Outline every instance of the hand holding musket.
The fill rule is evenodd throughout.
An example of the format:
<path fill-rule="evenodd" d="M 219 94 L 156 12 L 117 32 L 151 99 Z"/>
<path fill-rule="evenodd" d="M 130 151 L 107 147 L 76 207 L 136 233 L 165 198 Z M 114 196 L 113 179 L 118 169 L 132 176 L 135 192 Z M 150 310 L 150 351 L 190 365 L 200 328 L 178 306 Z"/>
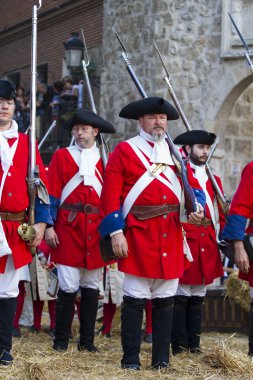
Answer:
<path fill-rule="evenodd" d="M 219 139 L 220 138 L 217 138 L 209 155 L 210 158 L 207 161 L 205 165 L 206 165 L 206 171 L 216 195 L 218 201 L 221 207 L 224 214 L 227 215 L 228 213 L 229 207 L 221 190 L 213 174 L 209 165 L 209 161 L 212 156 L 215 149 L 218 143 Z M 168 86 L 169 92 L 177 110 L 184 124 L 187 131 L 191 131 L 192 129 L 181 106 L 173 89 L 170 82 L 170 75 L 167 69 L 158 47 L 155 41 L 153 41 L 166 74 L 165 79 L 166 83 Z"/>
<path fill-rule="evenodd" d="M 182 180 L 182 185 L 185 198 L 185 207 L 187 215 L 188 216 L 193 212 L 199 211 L 197 202 L 193 191 L 188 182 L 186 165 L 176 146 L 174 144 L 169 134 L 167 132 L 165 139 L 169 147 L 170 152 L 172 157 L 179 172 Z M 132 68 L 128 55 L 127 51 L 120 38 L 114 27 L 112 29 L 121 46 L 123 50 L 121 54 L 122 58 L 126 64 L 127 70 L 129 74 L 140 94 L 143 99 L 148 97 L 146 93 Z"/>

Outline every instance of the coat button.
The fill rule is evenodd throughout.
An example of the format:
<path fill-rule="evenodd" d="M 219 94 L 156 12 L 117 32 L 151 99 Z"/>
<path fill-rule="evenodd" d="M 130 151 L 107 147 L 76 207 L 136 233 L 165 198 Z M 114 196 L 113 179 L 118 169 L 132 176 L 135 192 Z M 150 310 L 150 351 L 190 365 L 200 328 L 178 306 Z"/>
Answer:
<path fill-rule="evenodd" d="M 90 220 L 89 218 L 88 223 L 90 223 L 91 225 L 92 221 L 91 218 Z"/>
<path fill-rule="evenodd" d="M 167 218 L 167 214 L 163 215 L 163 218 L 166 219 Z"/>
<path fill-rule="evenodd" d="M 204 252 L 206 250 L 203 248 L 201 248 L 201 252 Z"/>
<path fill-rule="evenodd" d="M 9 194 L 8 192 L 8 196 L 12 196 L 12 195 L 11 191 Z"/>
<path fill-rule="evenodd" d="M 8 172 L 8 176 L 11 176 L 11 174 L 12 173 Z"/>
<path fill-rule="evenodd" d="M 165 195 L 164 194 L 163 199 L 167 199 L 167 196 Z"/>
<path fill-rule="evenodd" d="M 115 218 L 118 218 L 119 215 L 116 213 L 114 215 Z"/>
<path fill-rule="evenodd" d="M 164 233 L 163 236 L 163 238 L 166 238 L 167 237 L 167 233 Z"/>
<path fill-rule="evenodd" d="M 163 257 L 167 257 L 167 253 L 163 253 L 162 255 Z"/>
<path fill-rule="evenodd" d="M 91 240 L 91 236 L 89 234 L 88 239 L 89 240 Z"/>
<path fill-rule="evenodd" d="M 87 252 L 87 256 L 90 256 L 90 252 Z"/>
<path fill-rule="evenodd" d="M 205 234 L 203 233 L 201 233 L 201 236 L 205 236 Z"/>

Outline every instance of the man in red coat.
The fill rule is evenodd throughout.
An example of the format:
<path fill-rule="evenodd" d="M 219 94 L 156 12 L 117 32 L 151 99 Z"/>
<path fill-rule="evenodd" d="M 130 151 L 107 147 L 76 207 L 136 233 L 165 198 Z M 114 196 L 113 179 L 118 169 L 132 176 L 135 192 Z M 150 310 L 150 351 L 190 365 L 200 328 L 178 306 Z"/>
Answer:
<path fill-rule="evenodd" d="M 184 224 L 184 228 L 188 244 L 193 258 L 193 262 L 190 268 L 186 269 L 179 281 L 179 285 L 174 300 L 174 308 L 172 332 L 172 352 L 175 354 L 188 350 L 193 353 L 200 353 L 200 340 L 202 316 L 202 307 L 208 284 L 212 284 L 213 280 L 223 275 L 223 269 L 218 246 L 219 234 L 224 226 L 225 221 L 225 217 L 219 204 L 210 180 L 207 175 L 205 165 L 211 146 L 214 142 L 216 135 L 203 130 L 194 130 L 183 133 L 175 138 L 174 143 L 182 146 L 185 153 L 189 158 L 190 164 L 195 176 L 204 190 L 206 197 L 205 217 L 200 225 Z M 222 193 L 222 187 L 220 178 L 215 176 L 216 181 Z"/>
<path fill-rule="evenodd" d="M 17 123 L 12 119 L 15 109 L 15 87 L 11 82 L 4 80 L 0 80 L 0 195 L 0 365 L 8 365 L 12 363 L 13 359 L 10 353 L 12 345 L 12 328 L 16 306 L 16 298 L 19 292 L 18 286 L 21 277 L 22 267 L 30 263 L 32 259 L 30 248 L 17 232 L 18 228 L 26 219 L 26 211 L 29 206 L 29 202 L 27 181 L 29 161 L 29 139 L 27 135 L 19 133 Z M 49 204 L 44 204 L 37 195 L 36 201 L 35 214 L 35 225 L 36 235 L 31 245 L 35 247 L 39 245 L 43 236 L 46 225 L 52 224 L 49 211 Z M 46 184 L 46 175 L 38 150 L 36 158 L 41 180 Z"/>
<path fill-rule="evenodd" d="M 80 110 L 64 125 L 67 130 L 72 131 L 75 142 L 73 146 L 57 150 L 52 159 L 48 174 L 49 184 L 49 192 L 51 200 L 51 214 L 55 223 L 54 227 L 48 228 L 45 235 L 46 241 L 52 248 L 51 255 L 51 260 L 57 264 L 57 270 L 59 281 L 59 289 L 56 307 L 56 323 L 54 344 L 53 348 L 58 351 L 63 351 L 67 350 L 72 317 L 72 312 L 77 292 L 80 286 L 81 292 L 80 340 L 78 344 L 78 349 L 96 352 L 97 348 L 93 345 L 94 337 L 94 332 L 98 303 L 99 285 L 101 274 L 101 268 L 105 265 L 101 258 L 99 248 L 99 236 L 98 227 L 101 220 L 99 209 L 100 197 L 103 181 L 103 165 L 95 139 L 99 132 L 106 133 L 114 133 L 114 129 L 111 124 L 92 112 Z"/>
<path fill-rule="evenodd" d="M 123 286 L 124 295 L 123 299 L 121 336 L 123 349 L 122 368 L 140 369 L 140 362 L 139 358 L 143 309 L 148 299 L 152 299 L 153 311 L 152 319 L 153 329 L 152 366 L 156 368 L 167 367 L 169 362 L 169 351 L 173 304 L 173 299 L 178 283 L 178 278 L 182 276 L 187 259 L 184 254 L 182 226 L 179 217 L 179 213 L 182 194 L 182 185 L 165 139 L 165 133 L 167 129 L 167 121 L 178 119 L 178 114 L 172 105 L 162 98 L 156 97 L 151 97 L 128 104 L 121 110 L 120 117 L 138 120 L 141 128 L 140 135 L 119 144 L 113 153 L 107 165 L 101 199 L 101 210 L 104 218 L 100 226 L 100 233 L 106 239 L 111 238 L 112 247 L 115 254 L 118 258 L 118 269 L 126 274 Z M 189 170 L 189 181 L 194 190 L 199 203 L 205 203 L 202 191 L 197 181 Z M 202 210 L 200 213 L 191 213 L 189 219 L 193 222 L 200 223 L 204 215 Z"/>
<path fill-rule="evenodd" d="M 240 278 L 249 282 L 250 289 L 251 305 L 249 317 L 249 348 L 248 355 L 253 358 L 253 261 L 250 261 L 244 246 L 243 241 L 246 234 L 253 234 L 253 162 L 251 162 L 242 170 L 241 180 L 233 198 L 222 236 L 224 240 L 233 242 L 235 251 L 235 264 L 240 269 L 239 276 Z"/>

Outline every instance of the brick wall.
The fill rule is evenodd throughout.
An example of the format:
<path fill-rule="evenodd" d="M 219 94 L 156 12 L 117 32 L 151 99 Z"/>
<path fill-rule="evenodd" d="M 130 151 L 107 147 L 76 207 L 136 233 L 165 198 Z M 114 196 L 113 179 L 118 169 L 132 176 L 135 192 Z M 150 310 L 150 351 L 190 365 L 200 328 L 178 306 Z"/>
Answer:
<path fill-rule="evenodd" d="M 43 0 L 43 6 L 39 12 L 38 17 L 38 56 L 37 61 L 38 65 L 44 64 L 48 64 L 48 82 L 51 83 L 61 78 L 62 70 L 62 60 L 64 56 L 64 49 L 63 42 L 67 40 L 73 31 L 80 31 L 81 26 L 84 30 L 88 49 L 101 46 L 102 40 L 103 0 L 92 0 L 50 1 Z M 12 72 L 19 71 L 21 75 L 21 85 L 28 89 L 30 85 L 31 43 L 32 8 L 34 1 L 11 0 L 6 17 L 1 17 L 0 28 L 0 47 L 1 51 L 0 76 L 5 76 Z M 0 1 L 0 14 L 4 15 L 4 1 Z"/>

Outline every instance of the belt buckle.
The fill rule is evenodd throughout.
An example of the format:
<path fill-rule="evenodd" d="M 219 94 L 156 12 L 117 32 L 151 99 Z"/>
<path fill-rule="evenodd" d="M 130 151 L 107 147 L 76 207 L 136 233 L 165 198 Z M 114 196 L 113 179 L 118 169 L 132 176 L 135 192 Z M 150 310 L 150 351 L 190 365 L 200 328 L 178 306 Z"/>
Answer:
<path fill-rule="evenodd" d="M 92 205 L 90 204 L 86 204 L 85 206 L 84 204 L 83 210 L 85 214 L 91 214 L 92 212 Z"/>

